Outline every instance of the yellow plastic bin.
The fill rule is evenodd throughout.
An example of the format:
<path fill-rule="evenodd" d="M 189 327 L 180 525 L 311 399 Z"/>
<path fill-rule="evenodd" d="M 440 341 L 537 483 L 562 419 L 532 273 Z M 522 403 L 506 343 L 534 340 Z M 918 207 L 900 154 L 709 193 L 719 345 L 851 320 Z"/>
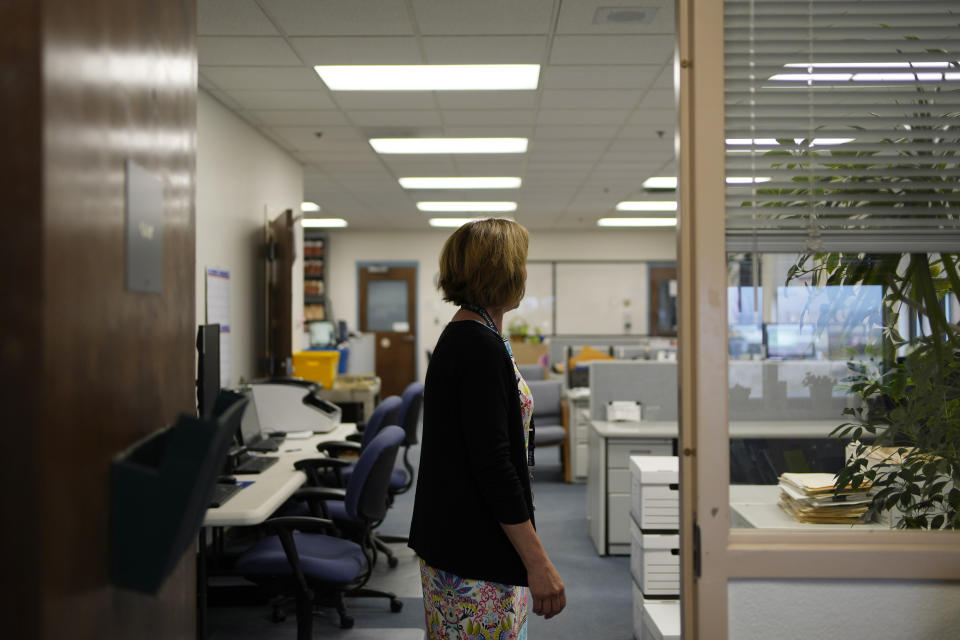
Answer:
<path fill-rule="evenodd" d="M 338 363 L 340 355 L 338 351 L 300 351 L 292 355 L 294 376 L 321 383 L 325 389 L 331 389 L 337 374 Z"/>

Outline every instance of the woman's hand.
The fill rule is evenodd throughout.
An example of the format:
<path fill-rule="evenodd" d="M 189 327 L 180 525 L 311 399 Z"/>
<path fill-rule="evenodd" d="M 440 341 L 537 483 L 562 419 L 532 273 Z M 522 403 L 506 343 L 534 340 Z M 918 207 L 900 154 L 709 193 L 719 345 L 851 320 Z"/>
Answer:
<path fill-rule="evenodd" d="M 548 557 L 537 534 L 534 529 L 530 520 L 517 524 L 500 524 L 513 545 L 527 570 L 529 588 L 533 599 L 533 612 L 548 619 L 561 612 L 566 604 L 564 584 L 554 566 Z"/>
<path fill-rule="evenodd" d="M 546 560 L 543 565 L 528 571 L 529 588 L 533 599 L 533 612 L 537 615 L 542 615 L 545 619 L 549 619 L 563 610 L 566 604 L 564 584 L 557 571 L 550 561 Z"/>

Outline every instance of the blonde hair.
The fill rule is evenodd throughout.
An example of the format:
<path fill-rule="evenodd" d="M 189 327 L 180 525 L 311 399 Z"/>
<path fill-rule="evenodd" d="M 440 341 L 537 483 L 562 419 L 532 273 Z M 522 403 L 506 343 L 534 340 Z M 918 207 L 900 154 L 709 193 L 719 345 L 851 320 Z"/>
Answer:
<path fill-rule="evenodd" d="M 444 300 L 460 305 L 470 303 L 486 308 L 516 306 L 524 297 L 526 274 L 525 267 L 530 235 L 523 226 L 511 220 L 499 218 L 488 218 L 467 223 L 458 228 L 446 241 L 441 252 L 438 288 L 443 291 Z"/>

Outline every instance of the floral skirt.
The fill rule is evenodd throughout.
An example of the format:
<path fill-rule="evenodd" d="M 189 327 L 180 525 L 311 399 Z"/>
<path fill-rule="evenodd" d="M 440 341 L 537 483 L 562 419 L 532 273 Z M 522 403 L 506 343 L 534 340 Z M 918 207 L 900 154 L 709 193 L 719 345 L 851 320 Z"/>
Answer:
<path fill-rule="evenodd" d="M 428 640 L 527 640 L 527 588 L 520 586 L 512 586 L 488 581 L 462 578 L 452 573 L 433 568 L 420 559 L 420 566 L 427 635 Z"/>

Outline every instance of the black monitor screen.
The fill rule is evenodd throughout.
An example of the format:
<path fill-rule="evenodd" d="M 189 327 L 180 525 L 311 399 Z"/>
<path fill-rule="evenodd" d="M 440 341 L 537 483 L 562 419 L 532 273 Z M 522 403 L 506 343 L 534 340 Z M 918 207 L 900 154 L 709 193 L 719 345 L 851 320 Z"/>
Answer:
<path fill-rule="evenodd" d="M 205 324 L 199 326 L 197 336 L 198 365 L 197 386 L 197 397 L 198 415 L 202 418 L 210 418 L 213 414 L 213 410 L 220 388 L 220 324 Z"/>
<path fill-rule="evenodd" d="M 256 406 L 254 400 L 254 394 L 252 392 L 245 394 L 249 401 L 243 413 L 240 430 L 242 440 L 242 444 L 249 446 L 261 439 L 261 426 Z"/>

